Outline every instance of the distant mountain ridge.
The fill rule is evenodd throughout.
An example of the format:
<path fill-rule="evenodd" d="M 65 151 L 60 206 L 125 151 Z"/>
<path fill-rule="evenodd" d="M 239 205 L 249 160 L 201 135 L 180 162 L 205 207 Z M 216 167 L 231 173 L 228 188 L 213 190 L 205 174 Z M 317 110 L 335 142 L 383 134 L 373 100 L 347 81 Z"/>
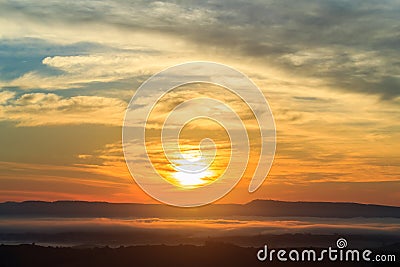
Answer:
<path fill-rule="evenodd" d="M 382 217 L 400 218 L 400 207 L 366 204 L 335 202 L 291 202 L 271 200 L 255 200 L 245 204 L 214 204 L 196 208 L 184 208 L 174 207 L 158 204 L 118 203 L 75 201 L 62 201 L 48 202 L 40 201 L 8 202 L 0 203 L 0 217 L 50 217 L 73 218 L 96 218 L 103 217 L 107 218 L 146 217 L 168 218 L 183 217 L 188 217 L 192 218 L 201 217 L 216 217 L 223 218 L 233 216 L 253 216 L 276 217 L 313 217 L 336 218 L 346 218 L 363 217 L 367 218 Z"/>

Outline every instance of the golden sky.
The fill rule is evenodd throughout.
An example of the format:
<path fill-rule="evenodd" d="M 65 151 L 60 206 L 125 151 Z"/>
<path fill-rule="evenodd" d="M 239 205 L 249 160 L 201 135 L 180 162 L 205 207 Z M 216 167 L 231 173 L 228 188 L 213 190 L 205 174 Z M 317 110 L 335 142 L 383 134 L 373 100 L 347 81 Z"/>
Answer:
<path fill-rule="evenodd" d="M 344 201 L 400 205 L 400 75 L 399 53 L 400 5 L 396 0 L 379 3 L 372 1 L 222 1 L 153 2 L 149 1 L 76 1 L 72 4 L 61 1 L 0 1 L 0 201 L 76 199 L 121 202 L 156 202 L 133 183 L 122 154 L 121 131 L 124 113 L 130 99 L 139 85 L 152 75 L 170 66 L 189 61 L 213 61 L 231 66 L 244 73 L 262 90 L 270 105 L 275 119 L 277 134 L 277 148 L 274 163 L 267 179 L 259 190 L 251 194 L 247 190 L 254 164 L 250 161 L 248 169 L 238 186 L 219 202 L 242 203 L 258 198 L 298 201 Z M 226 134 L 222 129 L 208 121 L 199 121 L 197 125 L 188 125 L 182 133 L 183 149 L 196 156 L 195 148 L 201 138 L 207 136 L 214 137 L 219 149 L 208 181 L 213 181 L 226 165 L 230 147 Z M 173 92 L 153 113 L 153 122 L 156 127 L 167 111 L 185 98 L 207 94 L 230 104 L 242 113 L 242 118 L 249 118 L 248 127 L 252 128 L 250 114 L 239 100 L 222 90 L 211 90 Z M 150 157 L 172 183 L 179 185 L 179 176 L 168 170 L 168 164 L 160 154 L 159 131 L 149 128 Z M 258 153 L 255 140 L 251 151 Z"/>

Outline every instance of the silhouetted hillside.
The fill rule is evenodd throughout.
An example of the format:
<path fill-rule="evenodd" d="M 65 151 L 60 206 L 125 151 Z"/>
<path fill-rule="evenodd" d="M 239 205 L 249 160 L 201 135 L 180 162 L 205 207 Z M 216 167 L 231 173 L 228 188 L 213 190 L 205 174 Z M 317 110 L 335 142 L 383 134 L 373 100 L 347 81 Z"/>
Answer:
<path fill-rule="evenodd" d="M 288 202 L 268 200 L 255 200 L 246 204 L 215 204 L 197 208 L 181 208 L 155 204 L 115 203 L 72 201 L 40 202 L 42 201 L 10 202 L 0 203 L 0 217 L 78 217 L 82 218 L 105 217 L 109 218 L 128 217 L 156 217 L 160 218 L 175 217 L 213 217 L 246 216 L 287 217 L 311 217 L 342 218 L 363 217 L 367 218 L 378 217 L 387 217 L 400 218 L 400 207 L 350 203 L 308 202 Z"/>
<path fill-rule="evenodd" d="M 83 249 L 44 247 L 32 245 L 28 245 L 8 246 L 0 245 L 0 266 L 4 267 L 27 266 L 39 266 L 44 267 L 49 266 L 53 267 L 60 266 L 94 266 L 98 267 L 105 266 L 138 266 L 142 267 L 151 266 L 172 266 L 176 267 L 185 266 L 195 267 L 199 266 L 218 267 L 225 266 L 229 267 L 244 266 L 397 266 L 398 262 L 387 263 L 363 262 L 365 261 L 353 262 L 334 262 L 326 260 L 319 262 L 291 262 L 293 261 L 280 262 L 277 260 L 270 262 L 259 262 L 256 256 L 258 248 L 245 248 L 223 243 L 208 243 L 204 246 L 183 245 L 175 246 L 166 246 L 162 245 L 154 246 L 140 246 L 113 248 L 91 248 Z M 391 253 L 399 257 L 399 246 L 393 251 L 385 251 L 385 253 Z"/>

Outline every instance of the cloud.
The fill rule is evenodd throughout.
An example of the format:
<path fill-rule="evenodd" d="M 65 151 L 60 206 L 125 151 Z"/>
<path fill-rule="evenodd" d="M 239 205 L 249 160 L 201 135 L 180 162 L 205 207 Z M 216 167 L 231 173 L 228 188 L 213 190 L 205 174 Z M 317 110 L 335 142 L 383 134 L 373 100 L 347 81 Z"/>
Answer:
<path fill-rule="evenodd" d="M 0 105 L 6 104 L 10 99 L 14 98 L 15 94 L 14 92 L 7 91 L 3 91 L 1 92 L 0 93 Z"/>
<path fill-rule="evenodd" d="M 399 52 L 398 37 L 400 6 L 397 1 L 389 1 L 384 4 L 373 1 L 327 1 L 321 2 L 299 1 L 253 1 L 249 3 L 241 0 L 231 1 L 199 1 L 177 2 L 146 1 L 124 2 L 104 1 L 100 2 L 84 1 L 74 4 L 67 4 L 61 1 L 53 1 L 51 5 L 45 2 L 27 1 L 2 1 L 0 14 L 5 21 L 0 29 L 1 36 L 32 35 L 58 42 L 88 41 L 123 48 L 139 48 L 154 49 L 166 54 L 179 51 L 181 55 L 203 55 L 212 54 L 232 58 L 251 59 L 259 64 L 282 69 L 290 76 L 295 75 L 321 79 L 330 89 L 378 95 L 383 99 L 390 100 L 400 95 L 398 74 L 400 69 L 397 59 Z M 20 27 L 22 20 L 24 27 Z"/>
<path fill-rule="evenodd" d="M 398 154 L 400 89 L 399 40 L 399 23 L 400 5 L 398 1 L 304 1 L 245 1 L 241 0 L 217 1 L 85 1 L 70 3 L 63 1 L 14 1 L 0 0 L 0 119 L 3 125 L 15 123 L 19 126 L 29 126 L 28 134 L 37 126 L 56 125 L 42 130 L 41 135 L 47 136 L 50 128 L 70 129 L 72 124 L 84 127 L 88 124 L 121 126 L 126 105 L 135 88 L 149 76 L 169 66 L 186 61 L 199 60 L 217 61 L 231 65 L 247 74 L 263 89 L 274 113 L 278 132 L 278 151 L 272 175 L 279 184 L 336 181 L 388 181 L 398 179 Z M 73 157 L 84 165 L 117 164 L 121 154 L 103 151 L 100 158 L 95 149 L 82 151 L 76 147 Z M 21 160 L 21 154 L 27 154 L 29 143 L 15 147 L 27 134 L 21 134 L 18 141 L 12 134 L 6 134 L 3 126 L 3 160 Z M 174 99 L 166 104 L 176 105 L 186 94 L 170 94 Z M 41 158 L 48 162 L 54 158 L 52 151 Z M 284 196 L 296 196 L 291 192 L 282 193 L 282 187 L 275 191 Z M 54 143 L 49 140 L 39 139 L 48 146 Z M 231 104 L 241 106 L 224 97 Z M 64 149 L 72 147 L 68 142 Z M 38 157 L 31 155 L 31 160 Z"/>
<path fill-rule="evenodd" d="M 71 56 L 79 54 L 83 55 L 100 50 L 110 50 L 112 49 L 100 44 L 80 42 L 67 45 L 51 43 L 43 39 L 23 37 L 16 39 L 8 39 L 0 38 L 0 80 L 7 82 L 11 81 L 29 72 L 36 72 L 42 74 L 42 75 L 53 76 L 62 74 L 63 73 L 42 63 L 43 58 L 50 56 Z"/>
<path fill-rule="evenodd" d="M 201 218 L 189 219 L 183 219 L 136 218 L 132 219 L 122 218 L 115 219 L 107 218 L 86 218 L 82 219 L 78 218 L 72 218 L 65 220 L 38 218 L 31 220 L 5 219 L 0 222 L 0 230 L 4 233 L 39 233 L 46 234 L 79 232 L 84 234 L 88 232 L 123 233 L 129 234 L 146 233 L 149 229 L 154 234 L 160 234 L 158 242 L 167 243 L 172 241 L 162 238 L 162 237 L 174 235 L 189 237 L 194 240 L 197 238 L 237 236 L 255 236 L 265 234 L 292 234 L 296 233 L 329 234 L 352 234 L 399 235 L 400 231 L 398 224 L 399 220 L 395 218 L 390 219 L 372 218 L 339 219 L 337 218 L 297 218 L 299 217 L 263 219 L 259 218 L 248 219 L 232 217 L 228 219 L 223 218 L 219 219 L 205 219 Z"/>
<path fill-rule="evenodd" d="M 139 53 L 125 54 L 115 54 L 109 53 L 105 55 L 96 54 L 75 56 L 63 56 L 47 57 L 43 59 L 42 63 L 47 66 L 61 70 L 69 74 L 82 74 L 83 71 L 88 78 L 88 80 L 112 80 L 141 75 L 150 75 L 153 73 L 148 69 L 144 69 L 141 63 L 151 59 L 150 57 L 144 53 L 138 54 Z"/>
<path fill-rule="evenodd" d="M 91 83 L 110 83 L 133 78 L 134 77 L 139 78 L 143 76 L 149 76 L 159 69 L 158 64 L 154 64 L 156 58 L 161 59 L 163 56 L 156 51 L 148 50 L 138 50 L 126 49 L 122 50 L 92 43 L 77 43 L 69 45 L 65 45 L 50 43 L 43 40 L 39 40 L 30 38 L 24 38 L 16 40 L 0 40 L 0 84 L 3 88 L 12 87 L 28 90 L 40 89 L 49 90 L 80 88 L 87 86 Z"/>
<path fill-rule="evenodd" d="M 59 125 L 68 124 L 93 124 L 120 125 L 122 120 L 123 113 L 126 107 L 126 103 L 124 101 L 114 98 L 91 96 L 75 96 L 67 98 L 51 93 L 31 93 L 25 94 L 11 101 L 6 105 L 0 106 L 2 112 L 0 120 L 17 122 L 19 126 Z"/>
<path fill-rule="evenodd" d="M 166 67 L 166 62 L 172 63 L 178 63 L 177 59 L 170 61 L 169 57 L 155 52 L 117 51 L 119 52 L 107 52 L 99 53 L 93 52 L 89 54 L 66 56 L 49 56 L 41 58 L 39 63 L 35 63 L 38 67 L 30 71 L 25 72 L 20 70 L 21 75 L 14 79 L 2 81 L 0 80 L 0 86 L 5 88 L 10 87 L 26 90 L 42 90 L 53 91 L 65 89 L 82 89 L 90 87 L 94 84 L 98 88 L 116 89 L 113 85 L 122 85 L 126 88 L 127 81 L 132 84 L 129 87 L 130 91 L 138 87 L 137 80 L 142 80 L 148 77 Z M 43 70 L 51 70 L 51 72 Z"/>

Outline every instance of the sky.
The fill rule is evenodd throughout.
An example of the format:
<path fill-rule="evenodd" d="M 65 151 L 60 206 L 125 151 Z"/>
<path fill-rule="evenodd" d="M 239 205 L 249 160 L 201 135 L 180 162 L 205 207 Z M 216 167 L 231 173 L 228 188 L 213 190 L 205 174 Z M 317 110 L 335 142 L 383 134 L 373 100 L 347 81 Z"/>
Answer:
<path fill-rule="evenodd" d="M 247 190 L 251 176 L 247 173 L 235 188 L 218 203 L 243 203 L 259 198 L 295 201 L 338 201 L 400 205 L 400 60 L 400 3 L 396 1 L 226 1 L 73 1 L 0 1 L 0 201 L 45 200 L 76 200 L 157 203 L 135 184 L 126 166 L 122 151 L 121 137 L 124 114 L 130 100 L 138 87 L 152 75 L 168 67 L 188 61 L 212 61 L 228 65 L 246 74 L 262 91 L 268 101 L 275 119 L 277 142 L 275 159 L 267 179 L 257 191 L 250 194 Z M 228 94 L 214 90 L 214 95 L 229 103 L 235 103 Z M 204 131 L 209 125 L 205 123 L 199 132 L 223 138 L 224 132 Z M 160 112 L 170 104 L 167 99 L 161 106 Z M 226 160 L 221 160 L 216 170 L 226 165 Z M 221 149 L 220 157 L 227 158 L 226 150 Z M 194 138 L 189 128 L 186 139 Z"/>

